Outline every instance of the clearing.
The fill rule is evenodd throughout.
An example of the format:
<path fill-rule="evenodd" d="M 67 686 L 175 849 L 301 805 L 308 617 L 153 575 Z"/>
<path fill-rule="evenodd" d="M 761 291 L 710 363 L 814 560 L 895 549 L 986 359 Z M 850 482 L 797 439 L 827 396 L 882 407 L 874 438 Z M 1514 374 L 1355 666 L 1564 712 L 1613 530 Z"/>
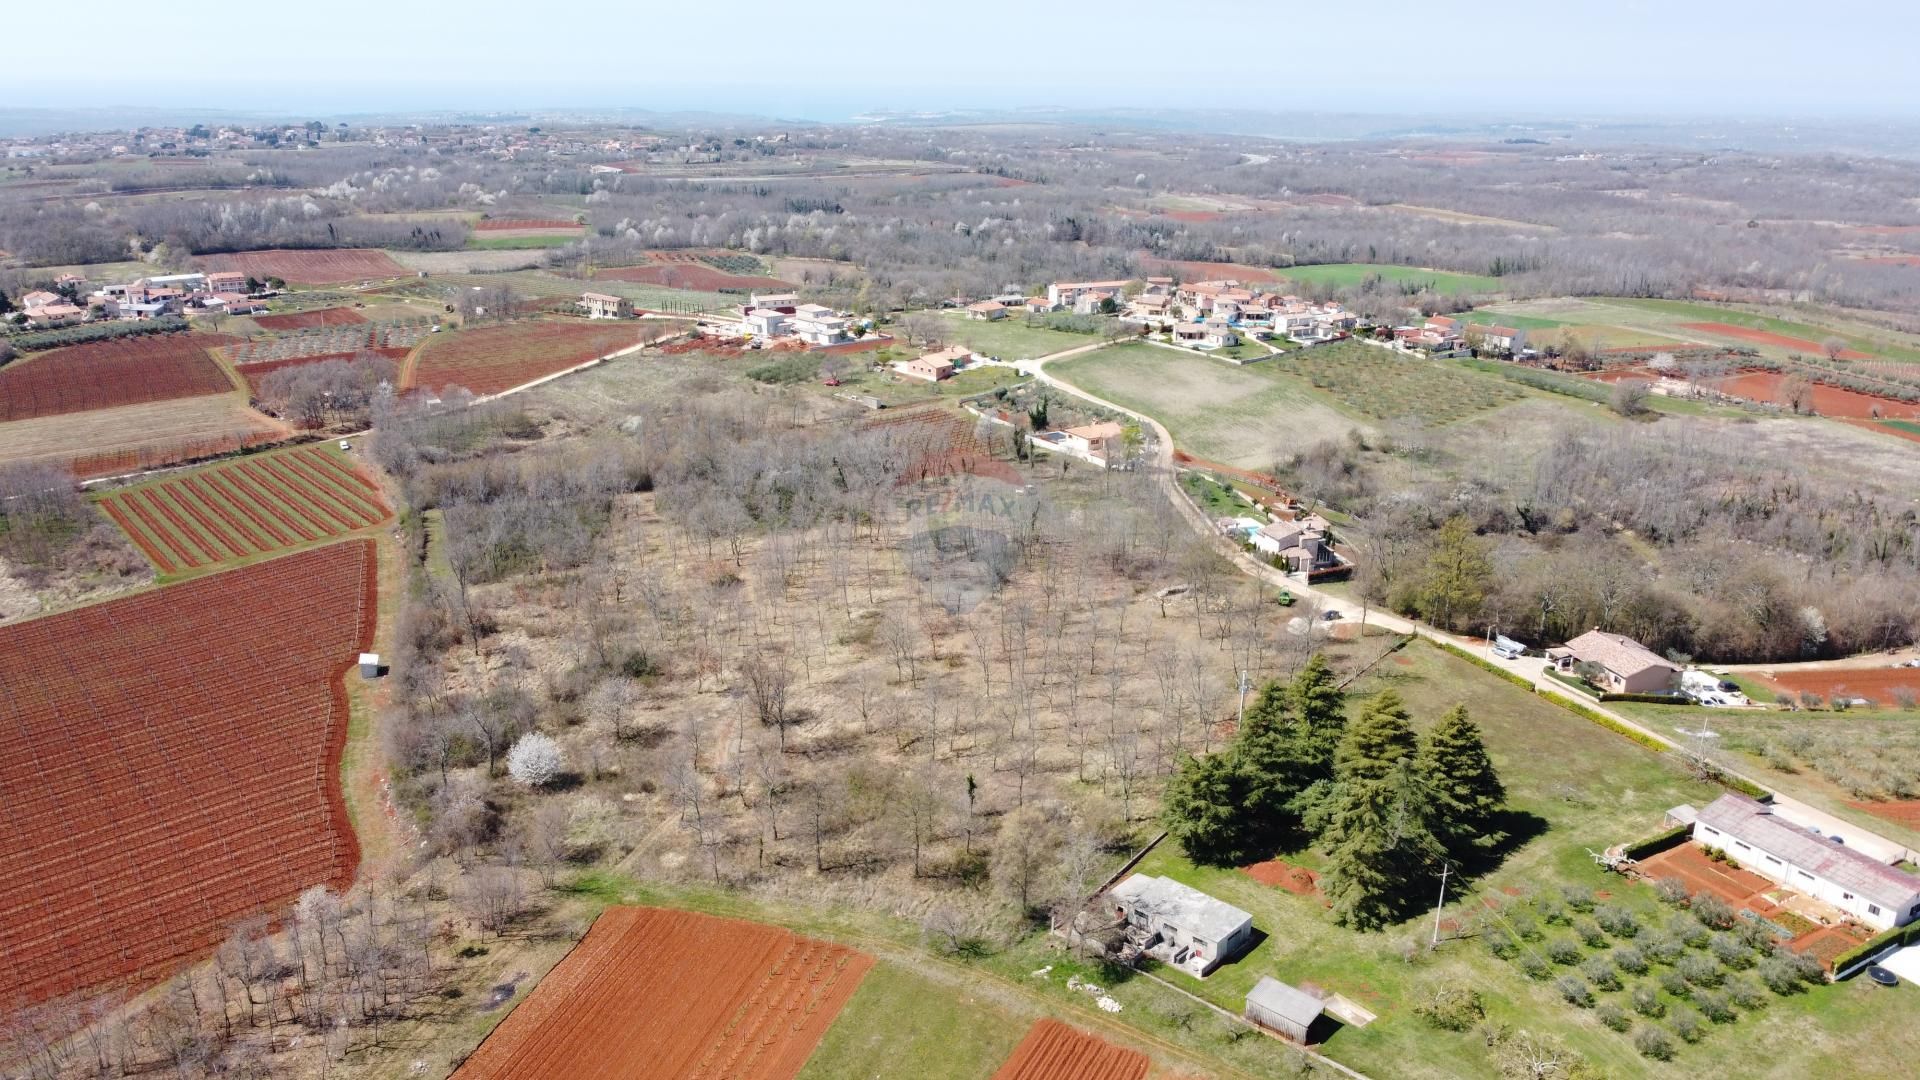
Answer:
<path fill-rule="evenodd" d="M 231 392 L 0 423 L 0 463 L 39 461 L 67 465 L 81 478 L 116 475 L 287 438 L 293 430 L 248 408 L 244 393 Z"/>
<path fill-rule="evenodd" d="M 1101 339 L 1096 335 L 1065 332 L 1040 326 L 1030 326 L 1023 315 L 1012 315 L 996 321 L 975 320 L 951 312 L 942 316 L 950 323 L 945 335 L 949 343 L 962 345 L 971 350 L 1012 362 L 1034 359 L 1055 353 L 1098 343 Z M 922 351 L 902 344 L 895 347 L 911 356 Z"/>
<path fill-rule="evenodd" d="M 311 885 L 347 888 L 359 857 L 341 795 L 340 762 L 349 724 L 344 675 L 373 637 L 376 586 L 374 542 L 362 539 L 0 628 L 0 784 L 0 911 L 0 972 L 11 991 L 32 1002 L 130 980 L 150 981 L 221 942 L 235 920 L 281 907 Z"/>

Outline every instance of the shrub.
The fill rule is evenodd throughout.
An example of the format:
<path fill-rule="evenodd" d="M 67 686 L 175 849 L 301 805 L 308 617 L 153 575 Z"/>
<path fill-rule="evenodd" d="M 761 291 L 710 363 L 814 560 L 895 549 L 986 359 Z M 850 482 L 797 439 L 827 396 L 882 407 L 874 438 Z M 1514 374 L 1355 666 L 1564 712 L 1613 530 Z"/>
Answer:
<path fill-rule="evenodd" d="M 1767 1000 L 1766 990 L 1753 975 L 1743 974 L 1730 977 L 1726 986 L 1726 992 L 1734 1005 L 1745 1010 L 1752 1011 L 1764 1007 Z"/>
<path fill-rule="evenodd" d="M 1512 959 L 1519 949 L 1517 941 L 1505 929 L 1493 928 L 1484 933 L 1483 942 L 1490 953 L 1497 958 L 1505 960 Z"/>
<path fill-rule="evenodd" d="M 1716 959 L 1730 969 L 1743 970 L 1754 965 L 1755 959 L 1751 949 L 1734 934 L 1723 932 L 1712 935 L 1709 945 L 1709 950 Z"/>
<path fill-rule="evenodd" d="M 508 752 L 506 759 L 508 774 L 517 782 L 528 787 L 542 787 L 556 779 L 565 767 L 565 759 L 560 747 L 551 737 L 539 732 L 531 732 L 518 739 Z"/>
<path fill-rule="evenodd" d="M 1533 902 L 1543 922 L 1549 925 L 1570 925 L 1571 917 L 1565 905 L 1558 899 L 1548 896 L 1541 896 Z"/>
<path fill-rule="evenodd" d="M 1654 986 L 1647 983 L 1640 983 L 1632 989 L 1630 999 L 1634 1010 L 1642 1016 L 1657 1018 L 1664 1015 L 1666 1008 Z"/>
<path fill-rule="evenodd" d="M 1580 971 L 1594 986 L 1604 991 L 1617 990 L 1621 986 L 1613 963 L 1606 955 L 1598 955 L 1590 958 L 1581 965 Z"/>
<path fill-rule="evenodd" d="M 1724 1024 L 1733 1022 L 1736 1016 L 1728 994 L 1722 991 L 1702 990 L 1695 994 L 1693 1000 L 1702 1013 L 1712 1022 Z"/>
<path fill-rule="evenodd" d="M 1580 945 L 1574 938 L 1562 936 L 1546 944 L 1546 956 L 1556 964 L 1569 965 L 1578 962 L 1584 953 Z"/>
<path fill-rule="evenodd" d="M 1594 1003 L 1594 995 L 1586 982 L 1577 976 L 1567 975 L 1554 980 L 1555 987 L 1567 1002 L 1579 1008 L 1590 1008 Z"/>
<path fill-rule="evenodd" d="M 1676 1054 L 1676 1047 L 1671 1036 L 1664 1029 L 1651 1025 L 1645 1025 L 1635 1032 L 1633 1038 L 1635 1049 L 1642 1055 L 1650 1059 L 1663 1062 L 1671 1059 Z"/>
<path fill-rule="evenodd" d="M 1595 948 L 1604 947 L 1607 943 L 1606 936 L 1597 923 L 1590 919 L 1582 918 L 1574 921 L 1573 926 L 1574 931 L 1587 946 Z"/>
<path fill-rule="evenodd" d="M 1732 928 L 1737 922 L 1736 915 L 1730 906 L 1718 897 L 1707 894 L 1694 896 L 1691 906 L 1692 913 L 1699 922 L 1712 929 L 1723 930 Z"/>
<path fill-rule="evenodd" d="M 1689 955 L 1681 959 L 1675 967 L 1675 972 L 1685 979 L 1689 984 L 1700 987 L 1718 987 L 1724 980 L 1725 974 L 1718 964 L 1708 957 L 1699 955 Z"/>
<path fill-rule="evenodd" d="M 820 357 L 804 354 L 748 368 L 745 373 L 748 378 L 758 382 L 773 384 L 796 384 L 809 381 L 818 374 L 821 362 Z"/>
<path fill-rule="evenodd" d="M 1705 946 L 1710 937 L 1710 931 L 1693 915 L 1683 913 L 1674 915 L 1666 925 L 1667 931 L 1688 947 L 1699 948 Z"/>
<path fill-rule="evenodd" d="M 1689 1009 L 1679 1008 L 1674 1011 L 1667 1025 L 1679 1038 L 1688 1043 L 1695 1043 L 1706 1035 L 1699 1014 Z"/>
<path fill-rule="evenodd" d="M 1595 900 L 1591 889 L 1580 885 L 1569 884 L 1562 886 L 1561 890 L 1562 899 L 1568 907 L 1577 912 L 1588 912 L 1593 910 L 1595 906 Z"/>
<path fill-rule="evenodd" d="M 1684 998 L 1689 996 L 1691 992 L 1691 987 L 1684 976 L 1676 970 L 1663 973 L 1659 976 L 1660 986 L 1668 993 L 1677 997 Z"/>
<path fill-rule="evenodd" d="M 1690 898 L 1691 894 L 1683 880 L 1671 876 L 1658 879 L 1654 886 L 1657 896 L 1665 903 L 1676 905 L 1683 904 Z"/>
<path fill-rule="evenodd" d="M 1451 1031 L 1467 1031 L 1479 1024 L 1486 1017 L 1481 995 L 1470 986 L 1451 982 L 1435 989 L 1427 999 L 1416 1006 L 1416 1013 L 1433 1028 Z"/>
<path fill-rule="evenodd" d="M 1550 973 L 1551 969 L 1547 962 L 1534 953 L 1530 951 L 1520 954 L 1517 960 L 1517 965 L 1526 976 L 1537 981 L 1547 978 Z"/>
<path fill-rule="evenodd" d="M 1629 946 L 1615 950 L 1612 954 L 1614 962 L 1619 969 L 1630 974 L 1637 975 L 1646 973 L 1650 966 L 1648 959 L 1640 949 Z"/>
<path fill-rule="evenodd" d="M 1607 1027 L 1617 1032 L 1625 1032 L 1632 1027 L 1632 1020 L 1630 1015 L 1618 1005 L 1612 1002 L 1605 1002 L 1600 1004 L 1596 1010 L 1596 1017 Z"/>
<path fill-rule="evenodd" d="M 1539 941 L 1543 935 L 1538 923 L 1529 912 L 1517 908 L 1508 916 L 1507 924 L 1522 941 Z"/>
<path fill-rule="evenodd" d="M 1601 905 L 1594 913 L 1595 921 L 1610 934 L 1618 938 L 1631 939 L 1637 936 L 1640 930 L 1639 921 L 1631 911 L 1618 905 Z"/>

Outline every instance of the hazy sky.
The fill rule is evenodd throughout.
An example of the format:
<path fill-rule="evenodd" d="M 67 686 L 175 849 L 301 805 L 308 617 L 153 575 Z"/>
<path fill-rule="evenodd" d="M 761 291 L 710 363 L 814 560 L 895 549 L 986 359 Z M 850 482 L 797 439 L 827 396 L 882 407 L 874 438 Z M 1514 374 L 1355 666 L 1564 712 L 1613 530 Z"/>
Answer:
<path fill-rule="evenodd" d="M 1859 113 L 1920 117 L 1920 67 L 1903 59 L 1920 27 L 1916 0 L 1831 0 L 1813 5 L 1775 0 L 1388 0 L 1232 2 L 932 3 L 893 0 L 535 3 L 524 0 L 329 0 L 217 8 L 161 5 L 140 16 L 91 19 L 79 34 L 35 36 L 33 49 L 0 38 L 0 103 L 22 107 L 145 105 L 329 113 L 422 109 L 598 106 L 745 111 L 791 118 L 837 119 L 861 110 L 1053 105 L 1214 107 L 1356 112 Z"/>

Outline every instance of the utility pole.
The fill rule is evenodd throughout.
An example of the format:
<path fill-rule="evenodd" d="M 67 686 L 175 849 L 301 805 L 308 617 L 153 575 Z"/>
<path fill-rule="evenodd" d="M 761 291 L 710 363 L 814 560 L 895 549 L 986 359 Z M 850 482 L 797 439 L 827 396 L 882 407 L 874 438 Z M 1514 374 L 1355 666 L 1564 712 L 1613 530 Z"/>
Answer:
<path fill-rule="evenodd" d="M 1239 677 L 1238 689 L 1239 693 L 1238 721 L 1236 733 L 1244 728 L 1245 708 L 1245 699 L 1250 686 L 1250 680 L 1246 672 L 1242 671 Z"/>
<path fill-rule="evenodd" d="M 1441 915 L 1445 900 L 1447 878 L 1450 871 L 1450 864 L 1443 859 L 1442 866 L 1439 900 L 1436 906 L 1434 924 L 1431 942 L 1432 947 L 1437 948 L 1440 933 Z"/>

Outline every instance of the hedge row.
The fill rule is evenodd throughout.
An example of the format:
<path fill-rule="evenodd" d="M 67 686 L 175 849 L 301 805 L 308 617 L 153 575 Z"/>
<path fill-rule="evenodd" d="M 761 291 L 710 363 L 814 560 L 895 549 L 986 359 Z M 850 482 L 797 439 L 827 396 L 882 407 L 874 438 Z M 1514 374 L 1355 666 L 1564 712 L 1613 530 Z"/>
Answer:
<path fill-rule="evenodd" d="M 1599 725 L 1625 737 L 1657 753 L 1667 753 L 1671 748 L 1667 743 L 1584 705 L 1549 695 L 1544 695 L 1558 705 Z"/>
<path fill-rule="evenodd" d="M 1599 693 L 1598 700 L 1604 703 L 1616 701 L 1635 702 L 1666 705 L 1690 705 L 1695 704 L 1689 698 L 1666 695 L 1636 693 Z"/>
<path fill-rule="evenodd" d="M 1682 824 L 1644 838 L 1625 846 L 1622 853 L 1625 857 L 1639 860 L 1677 846 L 1689 838 L 1692 828 L 1691 824 Z"/>
<path fill-rule="evenodd" d="M 120 321 L 91 323 L 34 333 L 21 334 L 7 339 L 20 351 L 34 351 L 123 337 L 184 331 L 189 329 L 188 320 L 178 316 L 164 316 L 156 319 L 143 321 Z"/>
<path fill-rule="evenodd" d="M 1502 678 L 1516 685 L 1532 690 L 1533 683 L 1526 679 L 1466 650 L 1447 642 L 1432 638 L 1426 638 L 1430 643 Z"/>
<path fill-rule="evenodd" d="M 1885 948 L 1895 944 L 1904 945 L 1911 944 L 1920 939 L 1920 921 L 1886 930 L 1858 946 L 1836 956 L 1832 964 L 1832 972 L 1837 977 L 1848 968 L 1875 955 Z"/>

